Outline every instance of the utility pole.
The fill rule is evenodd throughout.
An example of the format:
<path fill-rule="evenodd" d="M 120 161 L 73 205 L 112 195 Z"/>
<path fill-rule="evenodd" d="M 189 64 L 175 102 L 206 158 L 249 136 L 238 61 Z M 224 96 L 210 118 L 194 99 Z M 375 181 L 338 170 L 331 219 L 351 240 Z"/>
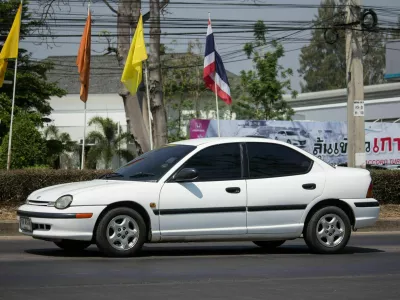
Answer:
<path fill-rule="evenodd" d="M 362 28 L 360 23 L 361 9 L 361 0 L 348 0 L 346 8 L 347 13 L 346 38 L 346 75 L 348 100 L 347 104 L 348 136 L 348 167 L 357 167 L 366 168 L 365 138 L 364 105 L 363 63 L 362 60 Z"/>

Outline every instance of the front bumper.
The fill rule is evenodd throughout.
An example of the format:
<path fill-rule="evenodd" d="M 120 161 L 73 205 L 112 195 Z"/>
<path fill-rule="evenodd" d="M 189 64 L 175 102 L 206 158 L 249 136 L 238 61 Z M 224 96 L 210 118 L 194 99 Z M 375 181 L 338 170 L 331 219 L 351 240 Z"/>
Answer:
<path fill-rule="evenodd" d="M 59 240 L 63 239 L 80 240 L 88 241 L 92 240 L 93 232 L 95 225 L 97 219 L 106 206 L 73 206 L 63 210 L 60 210 L 53 207 L 47 207 L 31 205 L 23 205 L 17 210 L 18 220 L 22 217 L 26 217 L 30 219 L 32 223 L 32 231 L 25 231 L 19 228 L 20 233 L 40 239 L 49 240 Z"/>

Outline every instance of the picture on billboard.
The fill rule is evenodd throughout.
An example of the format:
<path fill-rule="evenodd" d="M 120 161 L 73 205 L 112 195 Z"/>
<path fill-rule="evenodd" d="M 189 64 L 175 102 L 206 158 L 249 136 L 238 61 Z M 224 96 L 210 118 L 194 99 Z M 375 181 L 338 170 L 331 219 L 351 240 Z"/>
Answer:
<path fill-rule="evenodd" d="M 284 142 L 300 148 L 331 164 L 343 164 L 347 163 L 347 150 L 348 146 L 347 125 L 345 122 L 322 122 L 300 121 L 276 121 L 254 120 L 220 120 L 220 127 L 221 136 L 259 136 Z M 365 149 L 368 165 L 387 165 L 400 164 L 400 124 L 396 123 L 367 123 L 365 125 Z M 199 120 L 195 119 L 190 121 L 190 138 L 217 137 L 217 120 Z"/>

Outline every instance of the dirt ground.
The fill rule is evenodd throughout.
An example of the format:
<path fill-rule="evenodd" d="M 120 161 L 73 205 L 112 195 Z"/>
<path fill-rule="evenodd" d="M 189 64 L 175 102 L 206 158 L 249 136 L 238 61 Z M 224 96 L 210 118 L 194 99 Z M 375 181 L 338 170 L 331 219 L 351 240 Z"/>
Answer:
<path fill-rule="evenodd" d="M 385 219 L 400 218 L 400 205 L 381 205 L 380 219 Z M 16 220 L 16 213 L 17 207 L 4 206 L 6 207 L 0 207 L 0 220 Z"/>

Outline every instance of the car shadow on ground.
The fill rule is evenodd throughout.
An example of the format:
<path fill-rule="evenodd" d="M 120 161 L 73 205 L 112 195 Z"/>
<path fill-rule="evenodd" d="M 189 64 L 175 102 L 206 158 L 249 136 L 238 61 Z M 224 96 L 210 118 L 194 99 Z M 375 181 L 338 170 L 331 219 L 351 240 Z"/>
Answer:
<path fill-rule="evenodd" d="M 273 254 L 280 255 L 318 255 L 311 253 L 307 246 L 299 245 L 284 245 L 278 248 L 271 250 L 267 250 L 254 246 L 237 246 L 233 245 L 225 246 L 221 246 L 217 245 L 213 246 L 206 246 L 198 245 L 194 246 L 186 245 L 180 245 L 163 244 L 159 245 L 145 245 L 142 250 L 136 258 L 178 257 L 201 256 L 205 257 L 210 256 L 214 256 L 229 257 L 227 256 L 269 255 Z M 88 257 L 103 257 L 103 254 L 95 246 L 91 246 L 89 249 L 75 253 L 67 252 L 57 248 L 34 249 L 24 250 L 27 254 L 52 257 L 79 257 L 83 258 Z M 335 255 L 363 254 L 368 253 L 381 253 L 386 251 L 377 249 L 362 247 L 347 246 L 341 253 Z"/>

